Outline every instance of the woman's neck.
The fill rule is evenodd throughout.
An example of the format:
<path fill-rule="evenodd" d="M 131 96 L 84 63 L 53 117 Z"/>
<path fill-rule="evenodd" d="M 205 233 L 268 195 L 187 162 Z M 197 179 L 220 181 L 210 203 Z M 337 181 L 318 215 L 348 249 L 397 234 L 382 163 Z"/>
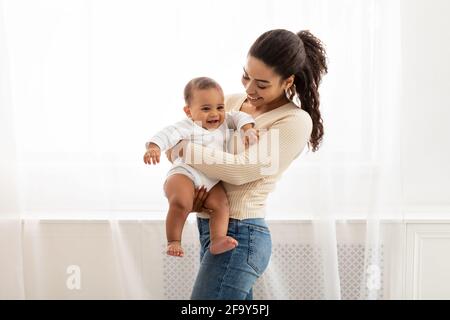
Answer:
<path fill-rule="evenodd" d="M 286 104 L 290 102 L 289 101 L 285 95 L 281 95 L 280 97 L 274 100 L 267 104 L 256 107 L 256 111 L 257 110 L 261 113 L 263 113 L 268 112 Z"/>

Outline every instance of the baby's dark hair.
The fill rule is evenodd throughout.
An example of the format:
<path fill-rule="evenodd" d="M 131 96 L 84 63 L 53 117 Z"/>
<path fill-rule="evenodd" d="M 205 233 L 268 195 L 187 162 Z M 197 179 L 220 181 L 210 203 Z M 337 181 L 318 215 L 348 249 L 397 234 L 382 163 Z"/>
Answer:
<path fill-rule="evenodd" d="M 190 105 L 193 95 L 194 90 L 203 90 L 213 88 L 219 89 L 218 90 L 223 93 L 223 91 L 220 85 L 214 80 L 210 78 L 206 77 L 199 77 L 191 80 L 187 83 L 184 89 L 184 98 L 186 105 Z"/>

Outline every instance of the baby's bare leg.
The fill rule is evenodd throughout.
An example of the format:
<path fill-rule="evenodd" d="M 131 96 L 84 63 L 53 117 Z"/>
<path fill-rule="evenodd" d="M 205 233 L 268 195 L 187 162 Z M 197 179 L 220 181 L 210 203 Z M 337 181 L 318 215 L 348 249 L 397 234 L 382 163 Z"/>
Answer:
<path fill-rule="evenodd" d="M 181 242 L 182 231 L 186 220 L 189 214 L 192 210 L 195 189 L 192 180 L 186 176 L 181 174 L 175 174 L 168 177 L 165 183 L 164 188 L 169 204 L 169 208 L 166 220 L 166 232 L 168 244 L 167 249 L 167 254 L 174 256 L 182 257 L 184 253 Z"/>
<path fill-rule="evenodd" d="M 219 254 L 235 248 L 239 244 L 234 238 L 227 236 L 229 217 L 229 207 L 226 193 L 221 183 L 219 182 L 209 191 L 209 195 L 205 201 L 205 207 L 214 210 L 211 214 L 209 223 L 210 227 L 210 238 L 211 244 L 209 249 L 212 254 Z"/>

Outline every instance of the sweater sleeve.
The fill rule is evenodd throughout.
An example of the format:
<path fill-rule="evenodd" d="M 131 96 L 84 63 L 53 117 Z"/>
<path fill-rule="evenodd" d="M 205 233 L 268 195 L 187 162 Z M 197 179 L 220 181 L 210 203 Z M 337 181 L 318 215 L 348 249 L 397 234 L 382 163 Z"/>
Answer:
<path fill-rule="evenodd" d="M 312 130 L 312 120 L 308 114 L 305 112 L 287 116 L 273 123 L 269 129 L 260 133 L 260 138 L 258 142 L 242 152 L 238 154 L 227 153 L 220 150 L 213 149 L 192 143 L 188 143 L 186 149 L 186 155 L 191 155 L 191 157 L 186 156 L 186 163 L 199 170 L 209 177 L 218 179 L 234 185 L 240 185 L 254 181 L 265 177 L 282 173 L 291 163 L 296 158 L 300 155 L 310 138 Z"/>

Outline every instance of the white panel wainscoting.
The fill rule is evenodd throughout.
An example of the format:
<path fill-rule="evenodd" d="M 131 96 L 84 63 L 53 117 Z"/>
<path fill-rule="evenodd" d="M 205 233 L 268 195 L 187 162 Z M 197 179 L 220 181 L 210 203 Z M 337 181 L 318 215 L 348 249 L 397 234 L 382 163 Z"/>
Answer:
<path fill-rule="evenodd" d="M 23 239 L 25 290 L 28 299 L 188 299 L 199 264 L 199 251 L 198 234 L 194 219 L 189 219 L 184 230 L 183 239 L 186 254 L 184 258 L 167 257 L 163 252 L 165 248 L 165 228 L 163 220 L 23 220 Z M 379 268 L 381 277 L 378 299 L 409 299 L 450 298 L 450 221 L 405 221 L 401 222 L 385 221 L 380 224 L 381 245 L 378 249 L 380 260 Z M 323 253 L 314 243 L 314 227 L 310 221 L 295 220 L 283 221 L 268 220 L 273 242 L 273 252 L 268 270 L 257 282 L 254 288 L 254 299 L 321 299 L 324 295 L 324 278 L 321 260 Z M 366 253 L 365 244 L 366 223 L 360 220 L 348 221 L 343 220 L 336 223 L 339 272 L 342 299 L 360 299 L 365 263 L 371 254 L 372 247 Z M 80 278 L 78 286 L 72 282 L 74 270 L 78 270 Z"/>
<path fill-rule="evenodd" d="M 405 299 L 450 299 L 450 223 L 434 223 L 412 223 L 408 224 L 407 233 L 407 246 L 406 259 L 405 282 Z"/>

